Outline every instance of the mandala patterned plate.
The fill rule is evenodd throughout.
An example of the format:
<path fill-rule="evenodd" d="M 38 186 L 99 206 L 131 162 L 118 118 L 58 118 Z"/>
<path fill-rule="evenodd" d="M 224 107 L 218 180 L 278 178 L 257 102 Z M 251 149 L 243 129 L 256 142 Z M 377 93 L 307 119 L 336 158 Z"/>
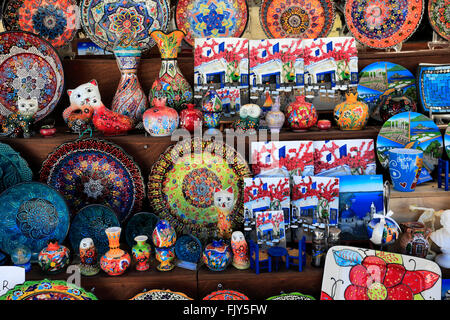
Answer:
<path fill-rule="evenodd" d="M 8 291 L 4 296 L 0 296 L 0 300 L 98 300 L 96 296 L 92 293 L 88 292 L 82 288 L 62 280 L 51 280 L 46 279 L 38 281 L 27 281 L 21 285 L 17 285 L 12 289 Z"/>
<path fill-rule="evenodd" d="M 168 0 L 146 0 L 138 1 L 129 0 L 125 1 L 121 0 L 82 0 L 81 5 L 81 24 L 88 37 L 96 44 L 100 47 L 109 51 L 113 51 L 115 45 L 122 35 L 128 33 L 133 35 L 140 49 L 144 51 L 151 47 L 156 43 L 150 38 L 150 33 L 154 30 L 167 30 L 170 16 Z"/>
<path fill-rule="evenodd" d="M 26 99 L 33 98 L 37 98 L 39 103 L 39 110 L 36 116 L 36 121 L 45 117 L 54 109 L 62 94 L 64 86 L 64 76 L 63 67 L 60 59 L 54 48 L 46 41 L 37 36 L 30 33 L 17 31 L 0 33 L 0 80 L 0 114 L 6 116 L 17 110 L 18 96 Z"/>
<path fill-rule="evenodd" d="M 141 212 L 132 216 L 127 223 L 125 230 L 125 238 L 127 243 L 130 248 L 134 246 L 136 243 L 134 239 L 136 236 L 143 235 L 147 235 L 148 239 L 152 239 L 152 235 L 156 225 L 160 219 L 155 214 L 147 212 Z M 152 241 L 147 242 L 153 247 L 154 245 Z"/>
<path fill-rule="evenodd" d="M 214 195 L 216 188 L 225 189 L 232 187 L 235 201 L 231 214 L 233 226 L 242 223 L 243 215 L 243 193 L 239 190 L 243 190 L 243 178 L 251 175 L 247 162 L 234 149 L 224 143 L 203 141 L 199 139 L 191 139 L 180 142 L 163 153 L 153 166 L 149 176 L 148 191 L 150 202 L 156 212 L 159 212 L 160 217 L 167 220 L 176 229 L 178 234 L 185 234 L 190 233 L 202 239 L 213 235 L 217 224 L 217 211 L 214 205 Z"/>
<path fill-rule="evenodd" d="M 138 294 L 129 300 L 194 300 L 185 294 L 180 292 L 173 292 L 169 290 L 164 290 L 154 289 L 156 290 L 152 290 Z"/>
<path fill-rule="evenodd" d="M 120 224 L 113 210 L 103 205 L 93 204 L 95 205 L 89 205 L 81 209 L 72 220 L 69 231 L 69 239 L 73 252 L 78 252 L 80 243 L 83 238 L 91 238 L 94 242 L 99 256 L 101 256 L 109 250 L 109 242 L 105 230 L 110 227 L 120 227 Z"/>
<path fill-rule="evenodd" d="M 2 192 L 8 188 L 13 186 L 21 182 L 31 182 L 33 174 L 26 161 L 21 157 L 19 153 L 14 150 L 7 144 L 0 143 L 0 192 Z"/>
<path fill-rule="evenodd" d="M 145 187 L 141 171 L 132 158 L 120 147 L 110 142 L 98 139 L 85 139 L 65 143 L 60 146 L 44 161 L 40 173 L 40 180 L 60 191 L 67 201 L 73 215 L 88 204 L 103 204 L 113 209 L 121 223 L 132 214 L 140 211 L 145 193 Z"/>
<path fill-rule="evenodd" d="M 20 245 L 28 246 L 33 254 L 39 253 L 43 248 L 47 246 L 47 240 L 56 239 L 62 244 L 68 232 L 70 219 L 68 207 L 64 198 L 54 188 L 38 182 L 23 182 L 5 190 L 0 196 L 0 249 L 6 253 L 11 254 L 14 248 Z"/>
<path fill-rule="evenodd" d="M 7 0 L 3 2 L 2 9 L 2 20 L 4 28 L 9 31 L 14 30 L 19 30 L 18 17 L 18 11 L 22 6 L 23 0 Z"/>
<path fill-rule="evenodd" d="M 185 234 L 178 238 L 175 245 L 175 253 L 177 258 L 181 260 L 193 263 L 197 263 L 201 257 L 203 252 L 201 243 L 199 239 L 189 234 Z"/>
<path fill-rule="evenodd" d="M 260 19 L 263 30 L 269 38 L 304 38 L 313 39 L 327 36 L 331 30 L 334 23 L 335 13 L 333 1 L 329 0 L 314 0 L 310 1 L 304 0 L 263 0 L 260 9 Z"/>
<path fill-rule="evenodd" d="M 429 0 L 428 5 L 428 14 L 430 23 L 434 30 L 443 38 L 450 41 L 450 0 Z"/>
<path fill-rule="evenodd" d="M 176 9 L 176 22 L 177 28 L 183 31 L 186 35 L 184 39 L 192 46 L 194 46 L 194 39 L 199 38 L 240 37 L 243 33 L 247 24 L 248 18 L 248 8 L 245 0 L 179 0 Z"/>
<path fill-rule="evenodd" d="M 367 46 L 380 49 L 389 48 L 405 41 L 413 34 L 421 21 L 424 9 L 424 0 L 347 0 L 345 7 L 345 17 L 349 30 L 358 41 Z"/>
<path fill-rule="evenodd" d="M 282 294 L 268 298 L 267 300 L 315 300 L 315 298 L 311 296 L 303 294 L 297 292 L 294 292 L 290 293 Z"/>
<path fill-rule="evenodd" d="M 237 291 L 229 290 L 220 290 L 211 293 L 202 299 L 205 300 L 249 300 L 249 298 L 245 295 Z"/>

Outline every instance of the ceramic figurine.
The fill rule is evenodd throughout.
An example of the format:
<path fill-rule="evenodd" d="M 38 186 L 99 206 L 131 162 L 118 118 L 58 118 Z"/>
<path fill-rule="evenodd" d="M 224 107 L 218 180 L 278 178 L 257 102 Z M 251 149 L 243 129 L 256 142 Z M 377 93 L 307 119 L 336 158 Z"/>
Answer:
<path fill-rule="evenodd" d="M 203 121 L 206 126 L 211 129 L 216 128 L 219 124 L 220 119 L 223 108 L 222 102 L 218 94 L 215 90 L 213 86 L 211 85 L 203 97 L 202 101 Z"/>
<path fill-rule="evenodd" d="M 245 239 L 244 234 L 240 231 L 236 231 L 232 233 L 231 241 L 231 245 L 233 253 L 233 257 L 232 264 L 235 268 L 243 270 L 243 269 L 247 269 L 250 267 L 250 263 L 248 254 L 249 252 L 248 245 Z"/>
<path fill-rule="evenodd" d="M 285 119 L 285 115 L 284 114 L 280 109 L 280 96 L 276 96 L 275 102 L 272 106 L 271 110 L 267 113 L 265 118 L 267 125 L 269 128 L 271 132 L 275 132 L 278 133 L 282 127 L 284 123 Z"/>
<path fill-rule="evenodd" d="M 259 122 L 262 111 L 258 105 L 254 104 L 246 104 L 241 107 L 239 114 L 240 119 L 236 121 L 233 125 L 234 128 L 237 133 L 243 133 L 256 134 L 256 130 L 257 130 L 259 126 Z"/>
<path fill-rule="evenodd" d="M 224 271 L 231 262 L 232 256 L 231 250 L 224 240 L 215 240 L 206 246 L 203 253 L 202 259 L 205 264 L 210 270 L 215 271 Z"/>
<path fill-rule="evenodd" d="M 145 271 L 149 269 L 150 267 L 150 262 L 151 246 L 147 243 L 145 242 L 149 239 L 146 235 L 139 235 L 141 236 L 137 236 L 133 239 L 136 241 L 136 246 L 135 244 L 132 248 L 132 252 L 133 260 L 135 263 L 135 267 L 137 271 Z"/>
<path fill-rule="evenodd" d="M 216 207 L 218 215 L 217 214 L 218 220 L 217 225 L 218 233 L 218 237 L 224 239 L 230 239 L 232 234 L 232 218 L 231 214 L 235 204 L 235 199 L 232 186 L 227 189 L 223 190 L 217 187 L 214 194 L 214 206 Z"/>
<path fill-rule="evenodd" d="M 332 126 L 331 121 L 324 119 L 320 120 L 318 120 L 317 125 L 317 126 L 319 129 L 320 130 L 329 130 Z"/>
<path fill-rule="evenodd" d="M 295 132 L 303 132 L 310 128 L 316 124 L 318 118 L 316 110 L 313 104 L 306 101 L 305 96 L 301 95 L 295 97 L 295 101 L 289 104 L 286 109 L 286 115 L 287 121 L 291 129 Z"/>
<path fill-rule="evenodd" d="M 80 273 L 85 276 L 92 276 L 98 274 L 100 270 L 100 267 L 98 261 L 98 257 L 97 250 L 95 246 L 94 241 L 90 238 L 83 238 L 80 242 L 79 249 L 80 259 L 80 263 L 79 267 L 80 269 Z"/>
<path fill-rule="evenodd" d="M 358 95 L 356 94 L 350 93 L 346 95 L 346 100 L 340 103 L 335 107 L 334 112 L 334 117 L 338 126 L 340 130 L 362 130 L 368 122 L 369 116 L 369 109 L 368 105 L 363 102 L 357 100 Z"/>
<path fill-rule="evenodd" d="M 193 104 L 187 104 L 187 109 L 183 109 L 180 113 L 180 127 L 181 127 L 187 130 L 191 133 L 193 133 L 195 128 L 195 123 L 198 122 L 198 126 L 201 128 L 202 127 L 203 115 L 202 111 L 195 109 L 195 105 Z"/>
<path fill-rule="evenodd" d="M 14 265 L 15 266 L 19 267 L 23 267 L 27 273 L 28 272 L 31 271 L 31 262 L 30 264 L 31 256 L 32 254 L 30 249 L 28 247 L 24 246 L 19 246 L 15 248 L 11 254 L 11 259 Z"/>
<path fill-rule="evenodd" d="M 158 98 L 167 97 L 167 106 L 173 108 L 178 112 L 182 110 L 183 105 L 191 102 L 193 98 L 193 92 L 188 81 L 183 76 L 178 66 L 177 59 L 178 52 L 181 42 L 185 35 L 183 31 L 177 30 L 167 34 L 159 30 L 155 30 L 150 35 L 156 43 L 159 49 L 161 56 L 161 68 L 158 76 L 153 84 L 149 94 L 149 101 L 153 101 L 154 98 Z"/>
<path fill-rule="evenodd" d="M 24 99 L 19 96 L 18 101 L 17 111 L 10 114 L 2 122 L 2 133 L 0 133 L 0 136 L 7 136 L 13 138 L 15 138 L 22 134 L 24 138 L 30 138 L 33 134 L 31 127 L 35 120 L 36 113 L 39 111 L 38 98 Z"/>
<path fill-rule="evenodd" d="M 440 246 L 441 253 L 436 256 L 435 261 L 438 265 L 444 268 L 450 268 L 450 210 L 446 210 L 441 213 L 440 220 L 441 228 L 435 231 L 430 234 L 430 238 L 439 248 Z"/>
<path fill-rule="evenodd" d="M 111 227 L 104 230 L 107 235 L 109 243 L 109 250 L 101 257 L 100 262 L 100 266 L 102 270 L 111 276 L 117 276 L 121 275 L 129 268 L 131 261 L 130 255 L 125 251 L 120 248 L 120 239 L 121 227 Z"/>
<path fill-rule="evenodd" d="M 423 223 L 419 222 L 407 222 L 405 223 L 401 223 L 400 226 L 403 232 L 399 240 L 399 244 L 402 252 L 404 254 L 425 258 L 428 252 L 429 246 L 428 239 L 431 233 L 431 229 L 427 228 Z"/>
<path fill-rule="evenodd" d="M 170 136 L 173 132 L 178 126 L 179 120 L 178 114 L 176 110 L 166 105 L 166 98 L 164 97 L 162 98 L 157 98 L 153 99 L 152 103 L 153 107 L 144 112 L 143 118 L 143 122 L 145 130 L 152 136 L 159 137 Z"/>
<path fill-rule="evenodd" d="M 174 266 L 171 262 L 175 256 L 175 250 L 174 246 L 176 242 L 176 236 L 175 229 L 171 226 L 167 220 L 161 219 L 156 225 L 152 235 L 152 239 L 155 246 L 155 250 L 156 258 L 161 264 L 156 268 L 160 271 L 168 271 L 173 270 Z"/>
<path fill-rule="evenodd" d="M 64 246 L 59 244 L 57 240 L 49 240 L 47 247 L 41 250 L 38 256 L 38 262 L 40 266 L 44 273 L 53 274 L 61 272 L 64 268 L 68 266 L 70 258 L 69 256 L 70 252 L 68 248 Z"/>
<path fill-rule="evenodd" d="M 367 230 L 370 241 L 376 245 L 383 245 L 392 243 L 397 240 L 400 231 L 400 227 L 395 220 L 390 217 L 393 215 L 393 211 L 388 211 L 386 215 L 380 214 L 373 214 L 372 218 L 367 225 Z"/>
<path fill-rule="evenodd" d="M 81 106 L 70 106 L 64 110 L 63 114 L 63 118 L 69 128 L 73 133 L 77 133 L 81 138 L 85 133 L 89 132 L 91 137 L 93 132 L 93 125 L 92 121 L 94 110 L 91 106 L 87 105 Z"/>
<path fill-rule="evenodd" d="M 382 121 L 385 122 L 390 118 L 398 113 L 411 111 L 416 112 L 416 103 L 410 98 L 406 95 L 402 94 L 402 89 L 391 89 L 384 92 L 379 98 L 378 107 L 380 116 Z M 391 92 L 394 91 L 394 93 Z"/>

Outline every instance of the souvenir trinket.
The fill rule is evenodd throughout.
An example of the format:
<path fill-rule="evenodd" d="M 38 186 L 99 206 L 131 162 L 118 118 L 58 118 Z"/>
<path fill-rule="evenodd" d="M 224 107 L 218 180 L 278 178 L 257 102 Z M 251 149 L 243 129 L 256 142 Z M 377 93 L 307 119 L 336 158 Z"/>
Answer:
<path fill-rule="evenodd" d="M 401 223 L 400 226 L 403 232 L 399 239 L 399 243 L 402 253 L 412 256 L 423 258 L 427 256 L 429 245 L 428 239 L 431 233 L 431 229 L 427 228 L 423 223 L 417 222 L 407 222 L 405 223 Z"/>
<path fill-rule="evenodd" d="M 450 113 L 450 98 L 446 93 L 448 89 L 448 85 L 450 82 L 450 64 L 428 64 L 422 63 L 418 65 L 417 74 L 417 78 L 416 80 L 417 84 L 418 96 L 421 107 L 424 114 L 428 114 L 431 112 L 434 114 L 446 114 Z M 449 8 L 446 12 L 450 12 Z"/>
<path fill-rule="evenodd" d="M 348 93 L 350 94 L 346 94 L 346 101 L 343 102 L 337 105 L 334 110 L 334 117 L 338 126 L 340 130 L 362 130 L 366 125 L 368 121 L 369 117 L 369 109 L 367 105 L 363 102 L 357 100 L 357 94 Z"/>
<path fill-rule="evenodd" d="M 163 97 L 164 98 L 154 98 L 152 102 L 153 107 L 144 112 L 143 118 L 143 122 L 145 130 L 152 136 L 159 137 L 169 136 L 177 129 L 179 121 L 179 117 L 176 110 L 166 105 L 167 98 Z"/>
<path fill-rule="evenodd" d="M 193 133 L 196 127 L 202 128 L 203 114 L 200 110 L 196 109 L 194 104 L 187 104 L 187 109 L 183 109 L 180 113 L 180 127 L 185 129 L 189 131 L 191 133 Z"/>
<path fill-rule="evenodd" d="M 83 238 L 80 242 L 79 248 L 80 262 L 79 266 L 81 274 L 85 276 L 92 276 L 98 274 L 100 270 L 100 267 L 98 261 L 98 257 L 97 250 L 95 246 L 94 241 L 90 238 Z"/>
<path fill-rule="evenodd" d="M 74 105 L 74 106 L 71 105 L 64 110 L 63 114 L 63 118 L 71 131 L 71 132 L 79 134 L 80 139 L 85 133 L 90 132 L 90 136 L 92 136 L 93 130 L 93 125 L 92 121 L 94 110 L 91 106 L 87 105 L 81 106 Z"/>
<path fill-rule="evenodd" d="M 400 227 L 395 220 L 391 217 L 394 213 L 391 211 L 387 211 L 386 215 L 382 214 L 374 214 L 372 218 L 367 225 L 367 233 L 370 241 L 376 245 L 384 245 L 391 244 L 397 240 L 399 236 L 400 231 Z"/>
<path fill-rule="evenodd" d="M 110 250 L 103 255 L 100 260 L 100 265 L 101 269 L 111 276 L 120 276 L 127 270 L 131 263 L 131 259 L 129 254 L 125 251 L 120 248 L 120 239 L 121 227 L 111 227 L 105 230 L 108 238 Z"/>
<path fill-rule="evenodd" d="M 132 253 L 133 259 L 135 263 L 135 267 L 137 271 L 145 271 L 149 269 L 150 267 L 150 262 L 151 246 L 145 242 L 148 240 L 148 237 L 144 235 L 140 235 L 140 236 L 135 237 L 136 244 L 132 248 Z"/>
<path fill-rule="evenodd" d="M 267 113 L 265 118 L 270 131 L 275 133 L 280 132 L 281 127 L 282 128 L 285 121 L 285 117 L 284 113 L 280 110 L 280 98 L 278 95 L 275 100 L 275 102 L 272 106 L 271 110 Z"/>
<path fill-rule="evenodd" d="M 310 103 L 305 101 L 305 96 L 296 96 L 295 101 L 288 105 L 286 111 L 286 118 L 289 125 L 294 132 L 303 132 L 310 128 L 316 124 L 318 118 L 316 110 L 314 106 Z"/>
<path fill-rule="evenodd" d="M 322 119 L 323 120 L 318 120 L 317 125 L 317 127 L 321 130 L 329 130 L 332 126 L 331 121 Z"/>
<path fill-rule="evenodd" d="M 223 108 L 222 102 L 217 92 L 211 84 L 208 90 L 203 97 L 202 101 L 203 121 L 207 127 L 211 129 L 216 128 L 219 124 L 220 117 L 222 112 Z"/>
<path fill-rule="evenodd" d="M 42 125 L 39 132 L 41 136 L 46 137 L 51 137 L 55 135 L 57 131 L 57 129 L 52 125 Z"/>
<path fill-rule="evenodd" d="M 444 268 L 450 268 L 450 210 L 446 210 L 441 214 L 440 221 L 442 228 L 435 231 L 430 234 L 430 239 L 441 249 L 441 253 L 436 256 L 435 260 L 437 264 Z"/>
<path fill-rule="evenodd" d="M 214 194 L 214 206 L 216 207 L 217 211 L 218 222 L 217 226 L 218 232 L 218 237 L 224 239 L 230 239 L 232 234 L 232 217 L 231 213 L 233 208 L 235 204 L 235 199 L 232 186 L 227 189 L 223 190 L 217 187 Z"/>
<path fill-rule="evenodd" d="M 209 269 L 213 271 L 224 271 L 231 262 L 232 258 L 232 253 L 229 247 L 225 242 L 226 241 L 219 239 L 221 240 L 215 240 L 211 243 L 206 246 L 203 252 L 202 260 Z"/>
<path fill-rule="evenodd" d="M 19 247 L 14 248 L 12 252 L 11 253 L 11 259 L 13 264 L 18 267 L 22 267 L 26 270 L 24 271 L 27 272 L 31 271 L 31 264 L 30 262 L 32 253 L 28 247 L 21 245 L 17 246 Z"/>
<path fill-rule="evenodd" d="M 240 119 L 235 122 L 233 126 L 237 133 L 241 133 L 256 134 L 256 131 L 259 127 L 260 117 L 262 113 L 262 109 L 258 105 L 254 104 L 245 104 L 240 108 L 239 115 Z"/>
<path fill-rule="evenodd" d="M 161 263 L 157 266 L 157 270 L 162 272 L 169 271 L 174 269 L 175 265 L 171 263 L 172 261 L 175 257 L 175 250 L 174 246 L 170 247 L 155 247 L 155 254 L 156 260 L 160 262 Z"/>
<path fill-rule="evenodd" d="M 312 256 L 311 265 L 314 267 L 323 267 L 325 261 L 326 247 L 325 237 L 324 230 L 319 229 L 315 229 L 313 232 L 312 245 Z"/>
<path fill-rule="evenodd" d="M 30 138 L 34 133 L 31 127 L 35 120 L 35 116 L 39 109 L 38 102 L 37 98 L 25 99 L 18 97 L 18 102 L 17 111 L 10 114 L 6 118 L 2 123 L 2 133 L 0 133 L 0 136 L 5 136 L 13 138 L 19 137 L 21 134 L 25 138 Z"/>
<path fill-rule="evenodd" d="M 172 270 L 176 266 L 170 263 L 175 257 L 175 250 L 174 246 L 177 240 L 175 229 L 170 225 L 168 221 L 164 220 L 160 220 L 156 225 L 152 235 L 152 239 L 155 246 L 156 258 L 161 264 L 156 267 L 160 271 L 168 271 Z"/>
<path fill-rule="evenodd" d="M 68 266 L 70 258 L 70 252 L 68 248 L 64 246 L 59 244 L 57 240 L 49 240 L 47 247 L 42 250 L 39 254 L 38 258 L 38 262 L 40 266 L 44 273 L 51 274 L 62 272 L 64 268 Z"/>
<path fill-rule="evenodd" d="M 418 181 L 423 163 L 423 151 L 415 149 L 407 149 L 395 148 L 389 150 L 389 171 L 394 190 L 405 192 L 410 192 L 414 191 Z"/>
<path fill-rule="evenodd" d="M 199 239 L 189 234 L 185 234 L 178 238 L 175 245 L 175 249 L 176 257 L 183 262 L 194 263 L 192 264 L 197 264 L 200 259 L 201 259 L 203 251 L 202 249 L 202 245 Z"/>
<path fill-rule="evenodd" d="M 235 268 L 243 270 L 244 269 L 248 269 L 250 266 L 249 254 L 249 250 L 247 242 L 245 239 L 244 234 L 240 231 L 234 231 L 232 235 L 231 241 L 231 245 L 233 253 L 233 257 L 232 264 Z"/>

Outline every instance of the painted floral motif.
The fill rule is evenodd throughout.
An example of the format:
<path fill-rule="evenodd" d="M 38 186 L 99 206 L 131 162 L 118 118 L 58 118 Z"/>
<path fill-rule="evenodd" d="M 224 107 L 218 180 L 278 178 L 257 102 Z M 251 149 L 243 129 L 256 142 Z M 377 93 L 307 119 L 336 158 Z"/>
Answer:
<path fill-rule="evenodd" d="M 63 11 L 51 5 L 47 7 L 39 7 L 36 12 L 32 19 L 35 29 L 38 30 L 40 35 L 44 37 L 52 40 L 59 36 L 63 33 L 67 23 L 63 15 Z"/>
<path fill-rule="evenodd" d="M 232 290 L 220 290 L 211 293 L 202 299 L 205 300 L 250 300 L 247 296 L 242 293 Z"/>
<path fill-rule="evenodd" d="M 110 29 L 118 35 L 125 33 L 137 34 L 143 31 L 144 29 L 143 25 L 144 17 L 138 13 L 134 7 L 128 8 L 122 8 L 122 7 L 117 10 L 115 14 L 111 15 L 108 17 L 111 23 Z M 156 27 L 160 27 L 157 24 Z"/>
<path fill-rule="evenodd" d="M 169 290 L 160 290 L 156 289 L 141 293 L 133 297 L 131 300 L 191 300 L 193 299 L 189 297 L 185 294 L 180 292 L 173 292 Z"/>
<path fill-rule="evenodd" d="M 16 216 L 16 222 L 22 233 L 28 237 L 35 239 L 41 239 L 47 237 L 53 233 L 58 225 L 58 215 L 55 208 L 52 203 L 44 199 L 36 199 L 38 198 L 25 201 L 20 206 Z"/>
<path fill-rule="evenodd" d="M 450 40 L 450 0 L 430 0 L 428 4 L 428 9 L 429 21 L 433 28 L 439 35 L 445 39 Z"/>
<path fill-rule="evenodd" d="M 2 21 L 4 26 L 7 31 L 15 30 L 19 30 L 19 26 L 18 19 L 19 19 L 18 12 L 19 10 L 22 6 L 23 0 L 6 0 L 2 13 Z"/>

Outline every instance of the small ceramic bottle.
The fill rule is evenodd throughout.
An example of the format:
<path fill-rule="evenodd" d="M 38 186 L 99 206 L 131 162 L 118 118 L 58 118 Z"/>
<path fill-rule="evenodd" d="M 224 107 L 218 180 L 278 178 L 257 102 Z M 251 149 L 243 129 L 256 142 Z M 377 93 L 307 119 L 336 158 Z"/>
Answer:
<path fill-rule="evenodd" d="M 306 101 L 305 96 L 301 95 L 300 96 L 296 96 L 295 101 L 289 104 L 286 110 L 287 121 L 291 128 L 295 132 L 303 132 L 315 125 L 318 119 L 318 116 L 315 108 L 313 104 Z"/>
<path fill-rule="evenodd" d="M 366 125 L 368 121 L 369 117 L 369 109 L 368 105 L 363 102 L 357 100 L 358 93 L 350 93 L 346 95 L 346 100 L 335 107 L 334 112 L 334 117 L 338 126 L 340 130 L 362 130 Z"/>
<path fill-rule="evenodd" d="M 38 263 L 43 271 L 48 274 L 53 274 L 61 272 L 69 263 L 69 256 L 70 252 L 68 248 L 64 246 L 59 244 L 57 240 L 49 240 L 48 244 L 46 248 L 42 249 L 38 256 Z"/>
<path fill-rule="evenodd" d="M 111 276 L 118 276 L 123 274 L 127 270 L 130 265 L 131 261 L 130 255 L 125 251 L 120 248 L 120 239 L 121 227 L 111 227 L 104 230 L 108 238 L 110 250 L 103 255 L 100 260 L 100 266 L 102 270 Z"/>
<path fill-rule="evenodd" d="M 80 259 L 80 263 L 79 267 L 80 269 L 80 273 L 85 276 L 92 276 L 98 274 L 100 270 L 100 267 L 98 261 L 98 255 L 97 250 L 93 241 L 91 238 L 83 238 L 80 242 L 79 249 Z"/>
<path fill-rule="evenodd" d="M 153 107 L 145 111 L 143 115 L 143 124 L 146 131 L 152 136 L 157 137 L 161 137 L 170 136 L 173 132 L 178 126 L 179 122 L 179 118 L 178 114 L 176 110 L 170 107 L 166 106 L 166 98 L 154 98 L 152 102 Z"/>
<path fill-rule="evenodd" d="M 272 106 L 271 111 L 269 111 L 266 115 L 266 122 L 271 132 L 278 133 L 282 127 L 284 123 L 285 119 L 285 115 L 284 114 L 280 109 L 280 96 L 276 96 L 275 102 Z"/>
<path fill-rule="evenodd" d="M 132 252 L 133 260 L 135 264 L 135 267 L 137 271 L 145 271 L 149 269 L 150 267 L 150 262 L 151 246 L 147 243 L 148 237 L 144 235 L 139 235 L 141 236 L 136 236 L 134 239 L 136 243 L 137 244 L 132 247 Z"/>
<path fill-rule="evenodd" d="M 194 132 L 196 121 L 197 125 L 201 128 L 202 124 L 203 114 L 200 110 L 196 109 L 194 104 L 187 104 L 187 109 L 183 109 L 180 113 L 180 127 L 185 129 L 192 133 Z"/>

